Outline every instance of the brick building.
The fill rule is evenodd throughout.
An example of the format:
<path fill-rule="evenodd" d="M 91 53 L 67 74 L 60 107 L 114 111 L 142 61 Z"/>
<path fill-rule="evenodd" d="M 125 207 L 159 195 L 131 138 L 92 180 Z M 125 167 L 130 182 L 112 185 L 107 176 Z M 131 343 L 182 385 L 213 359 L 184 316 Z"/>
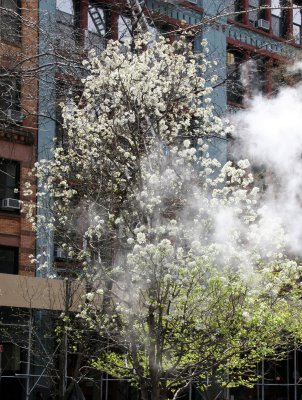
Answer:
<path fill-rule="evenodd" d="M 34 72 L 36 65 L 36 56 L 38 4 L 33 0 L 31 10 L 26 7 L 26 1 L 22 3 L 12 1 L 8 2 L 7 9 L 1 10 L 0 74 L 0 96 L 0 141 L 1 173 L 0 182 L 1 211 L 0 222 L 0 271 L 2 272 L 33 276 L 34 272 L 29 264 L 28 255 L 33 252 L 35 245 L 35 239 L 30 227 L 27 222 L 24 215 L 20 214 L 19 200 L 23 200 L 21 188 L 27 178 L 27 174 L 32 167 L 36 157 L 37 133 L 37 80 Z"/>
<path fill-rule="evenodd" d="M 14 322 L 13 313 L 10 306 L 23 304 L 19 280 L 22 279 L 26 287 L 28 279 L 36 274 L 29 261 L 29 255 L 35 251 L 35 237 L 25 217 L 20 211 L 20 203 L 23 199 L 21 187 L 28 178 L 27 176 L 36 159 L 37 133 L 37 94 L 38 86 L 35 71 L 36 66 L 37 42 L 38 1 L 32 0 L 30 9 L 26 0 L 22 1 L 1 1 L 0 18 L 1 27 L 0 32 L 0 281 L 1 293 L 0 300 L 2 325 L 0 329 L 1 342 L 0 365 L 1 371 L 0 398 L 20 398 L 22 391 L 22 381 L 5 377 L 14 375 L 23 369 L 18 361 L 22 360 L 21 349 L 4 332 Z M 18 293 L 20 297 L 17 301 Z"/>
<path fill-rule="evenodd" d="M 36 240 L 30 224 L 20 209 L 20 202 L 25 199 L 23 195 L 24 183 L 30 179 L 28 174 L 37 159 L 38 131 L 38 18 L 39 0 L 0 0 L 0 7 L 0 322 L 0 398 L 13 400 L 31 398 L 35 395 L 33 377 L 34 372 L 32 355 L 28 349 L 28 336 L 30 332 L 30 317 L 40 309 L 61 309 L 62 305 L 58 303 L 60 288 L 60 282 L 52 282 L 50 286 L 45 280 L 36 278 L 36 272 L 29 258 L 30 254 L 35 254 Z"/>

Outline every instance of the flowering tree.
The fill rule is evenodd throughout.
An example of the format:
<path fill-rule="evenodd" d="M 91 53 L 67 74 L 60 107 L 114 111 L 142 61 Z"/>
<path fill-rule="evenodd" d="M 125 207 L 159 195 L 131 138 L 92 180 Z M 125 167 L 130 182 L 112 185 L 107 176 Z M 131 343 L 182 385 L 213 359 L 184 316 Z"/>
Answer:
<path fill-rule="evenodd" d="M 208 80 L 211 64 L 206 60 L 205 53 L 194 55 L 183 37 L 172 45 L 162 38 L 151 44 L 146 36 L 131 43 L 111 43 L 98 58 L 92 54 L 86 64 L 89 73 L 84 82 L 83 95 L 63 108 L 66 134 L 62 147 L 55 148 L 52 161 L 42 160 L 35 168 L 42 189 L 38 192 L 38 207 L 47 207 L 47 213 L 39 214 L 35 223 L 52 230 L 56 243 L 66 251 L 65 274 L 87 282 L 87 292 L 78 316 L 92 330 L 97 332 L 100 338 L 91 365 L 116 377 L 126 378 L 140 389 L 143 399 L 176 398 L 192 384 L 210 396 L 210 387 L 249 384 L 256 380 L 255 365 L 264 358 L 282 357 L 292 339 L 298 340 L 300 314 L 298 296 L 301 266 L 282 255 L 285 248 L 285 234 L 276 221 L 271 221 L 260 211 L 248 160 L 243 160 L 234 165 L 230 162 L 223 166 L 208 153 L 212 134 L 223 137 L 232 127 L 215 116 L 209 97 L 215 76 Z M 40 268 L 56 274 L 56 267 L 41 254 Z"/>

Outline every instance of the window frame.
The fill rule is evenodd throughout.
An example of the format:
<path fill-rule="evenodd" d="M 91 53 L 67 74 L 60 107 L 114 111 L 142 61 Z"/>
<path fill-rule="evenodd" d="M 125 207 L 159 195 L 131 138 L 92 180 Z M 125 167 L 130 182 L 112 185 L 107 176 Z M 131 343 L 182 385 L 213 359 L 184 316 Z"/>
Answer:
<path fill-rule="evenodd" d="M 242 105 L 244 97 L 244 88 L 240 80 L 241 72 L 241 67 L 243 60 L 243 53 L 240 49 L 232 48 L 228 48 L 227 51 L 226 67 L 227 73 L 226 93 L 227 103 L 232 103 L 238 105 Z M 232 85 L 238 85 L 239 93 L 232 93 Z M 228 61 L 233 57 L 233 63 Z"/>
<path fill-rule="evenodd" d="M 2 209 L 1 204 L 2 200 L 6 198 L 11 198 L 19 201 L 20 182 L 21 168 L 20 162 L 13 160 L 2 158 L 0 158 L 0 213 L 20 213 L 20 209 Z M 15 168 L 15 172 L 14 176 L 10 177 L 8 172 L 2 167 L 6 165 L 13 165 Z M 8 185 L 7 182 L 11 178 L 14 182 L 14 186 Z M 2 179 L 4 182 L 7 178 L 6 185 L 2 184 Z M 2 198 L 2 192 L 3 191 L 4 195 Z M 5 179 L 1 176 L 3 174 Z"/>
<path fill-rule="evenodd" d="M 21 33 L 22 28 L 21 17 L 21 0 L 0 0 L 0 39 L 9 42 L 9 43 L 20 44 L 22 36 Z M 13 10 L 11 11 L 5 11 L 5 7 L 6 7 L 5 3 L 6 1 L 14 2 L 16 7 L 15 9 L 11 8 L 6 10 Z M 7 17 L 8 21 L 3 23 L 3 20 Z M 8 29 L 12 29 L 11 33 Z"/>
<path fill-rule="evenodd" d="M 13 275 L 18 275 L 19 271 L 19 248 L 17 247 L 10 246 L 0 245 L 0 273 L 8 274 Z M 12 251 L 13 253 L 14 260 L 13 261 L 12 268 L 11 272 L 5 271 L 5 269 L 3 273 L 1 266 L 1 251 L 4 250 L 4 249 L 8 251 Z"/>
<path fill-rule="evenodd" d="M 20 123 L 21 121 L 21 76 L 15 72 L 11 72 L 8 70 L 0 70 L 0 121 L 3 121 L 13 123 Z"/>
<path fill-rule="evenodd" d="M 270 86 L 269 82 L 270 76 L 269 62 L 270 58 L 266 56 L 256 55 L 255 57 L 251 57 L 248 50 L 245 50 L 236 46 L 229 45 L 227 49 L 226 69 L 227 67 L 226 76 L 226 98 L 228 106 L 243 107 L 244 105 L 244 100 L 249 99 L 258 94 L 267 95 L 271 94 Z M 233 53 L 234 60 L 233 64 L 228 62 L 228 56 Z M 259 82 L 257 90 L 252 89 L 256 87 L 251 83 L 254 81 Z M 232 84 L 235 90 L 232 94 Z"/>
<path fill-rule="evenodd" d="M 301 46 L 302 44 L 302 9 L 296 8 L 300 6 L 296 3 L 301 3 L 296 1 L 297 2 L 293 2 L 292 17 L 292 34 L 295 45 L 296 44 Z M 300 14 L 299 17 L 300 21 L 299 22 L 295 21 L 295 10 Z M 295 33 L 295 26 L 298 30 L 298 39 L 297 36 Z"/>

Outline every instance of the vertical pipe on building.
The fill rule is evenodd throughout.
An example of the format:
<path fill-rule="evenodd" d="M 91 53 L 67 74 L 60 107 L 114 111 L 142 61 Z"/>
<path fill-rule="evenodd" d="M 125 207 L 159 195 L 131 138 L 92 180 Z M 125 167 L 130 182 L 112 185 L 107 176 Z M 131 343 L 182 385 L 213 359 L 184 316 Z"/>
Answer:
<path fill-rule="evenodd" d="M 243 98 L 245 101 L 250 98 L 251 91 L 250 90 L 250 78 L 249 76 L 250 72 L 250 68 L 249 61 L 253 59 L 251 52 L 247 51 L 245 52 L 244 52 L 242 60 L 243 60 L 242 64 L 241 79 L 243 87 Z"/>
<path fill-rule="evenodd" d="M 100 376 L 100 400 L 103 400 L 103 374 L 101 371 Z"/>
<path fill-rule="evenodd" d="M 282 5 L 286 8 L 283 10 L 284 28 L 284 34 L 285 38 L 289 40 L 293 39 L 293 17 L 292 0 L 283 0 Z"/>
<path fill-rule="evenodd" d="M 290 399 L 289 394 L 290 394 L 289 390 L 290 386 L 289 377 L 289 359 L 287 356 L 286 363 L 286 382 L 287 382 L 286 386 L 287 398 L 286 400 L 296 400 L 296 396 L 295 399 Z M 295 386 L 294 389 L 295 391 Z"/>
<path fill-rule="evenodd" d="M 84 47 L 85 43 L 86 32 L 88 28 L 88 10 L 89 0 L 81 0 L 80 3 L 80 17 L 79 21 L 80 35 L 81 40 L 80 41 L 80 45 Z"/>
<path fill-rule="evenodd" d="M 248 13 L 249 7 L 249 0 L 243 0 L 242 3 L 243 12 L 242 21 L 244 24 L 248 24 L 249 22 L 249 11 Z"/>
<path fill-rule="evenodd" d="M 273 65 L 273 61 L 270 57 L 269 59 L 267 59 L 264 66 L 265 68 L 265 76 L 266 86 L 265 91 L 268 97 L 270 97 L 272 96 L 273 86 L 272 71 Z"/>
<path fill-rule="evenodd" d="M 261 400 L 265 400 L 265 396 L 264 387 L 265 389 L 264 382 L 264 372 L 265 374 L 264 367 L 264 362 L 263 360 L 261 364 L 262 368 L 261 374 L 262 378 L 261 383 L 262 381 L 261 390 Z"/>
<path fill-rule="evenodd" d="M 118 12 L 112 8 L 109 10 L 108 8 L 106 11 L 106 30 L 109 34 L 110 39 L 117 40 L 118 40 L 119 36 L 118 27 Z"/>
<path fill-rule="evenodd" d="M 107 373 L 106 372 L 105 379 L 105 400 L 108 400 L 108 391 L 109 377 Z"/>
<path fill-rule="evenodd" d="M 32 343 L 32 339 L 33 319 L 33 313 L 31 309 L 29 312 L 28 331 L 28 340 L 27 355 L 26 374 L 26 400 L 29 400 L 31 392 L 30 387 L 30 381 L 31 363 Z"/>
<path fill-rule="evenodd" d="M 265 4 L 267 8 L 265 11 L 265 18 L 269 23 L 269 34 L 272 34 L 272 12 L 271 7 L 272 5 L 271 0 L 265 0 Z"/>
<path fill-rule="evenodd" d="M 266 86 L 266 92 L 268 95 L 268 97 L 271 97 L 273 93 L 273 76 L 272 72 L 274 64 L 273 59 L 269 58 L 266 62 L 265 64 L 265 68 Z"/>
<path fill-rule="evenodd" d="M 296 348 L 294 348 L 294 377 L 293 375 L 294 383 L 294 400 L 296 400 L 298 399 L 297 394 L 297 355 Z M 288 362 L 288 357 L 287 360 Z M 289 372 L 289 367 L 288 370 Z M 289 380 L 288 381 L 289 383 Z"/>

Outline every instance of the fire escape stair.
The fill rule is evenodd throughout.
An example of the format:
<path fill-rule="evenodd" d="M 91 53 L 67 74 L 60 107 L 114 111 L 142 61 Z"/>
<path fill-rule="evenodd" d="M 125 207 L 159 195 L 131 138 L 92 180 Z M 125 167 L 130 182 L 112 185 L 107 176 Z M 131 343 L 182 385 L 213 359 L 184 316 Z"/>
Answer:
<path fill-rule="evenodd" d="M 104 36 L 105 32 L 105 22 L 103 17 L 97 7 L 91 4 L 89 4 L 88 7 L 88 11 L 91 18 L 95 26 L 97 31 L 100 36 Z"/>

